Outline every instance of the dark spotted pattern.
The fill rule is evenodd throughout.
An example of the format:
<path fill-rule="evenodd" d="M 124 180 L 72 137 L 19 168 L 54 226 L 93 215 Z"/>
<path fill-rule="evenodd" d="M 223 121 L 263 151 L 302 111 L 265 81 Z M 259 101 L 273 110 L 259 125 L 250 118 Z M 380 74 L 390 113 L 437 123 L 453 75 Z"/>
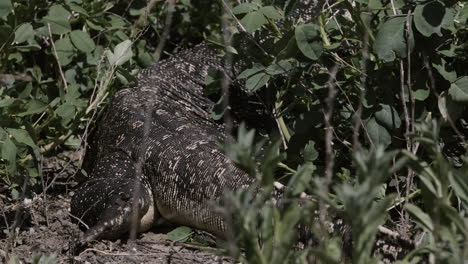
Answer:
<path fill-rule="evenodd" d="M 88 238 L 115 238 L 129 231 L 132 208 L 138 208 L 140 219 L 153 204 L 160 215 L 170 221 L 208 231 L 222 237 L 226 228 L 222 219 L 210 209 L 207 203 L 211 201 L 219 201 L 225 189 L 234 190 L 250 185 L 253 181 L 230 160 L 217 149 L 217 143 L 225 138 L 223 127 L 210 120 L 208 110 L 212 103 L 204 97 L 202 89 L 208 69 L 212 67 L 222 70 L 221 61 L 213 50 L 202 44 L 192 49 L 186 51 L 139 73 L 139 87 L 121 90 L 113 97 L 99 127 L 89 156 L 92 160 L 87 162 L 91 168 L 89 179 L 77 190 L 72 202 L 72 213 L 92 228 L 85 233 Z"/>

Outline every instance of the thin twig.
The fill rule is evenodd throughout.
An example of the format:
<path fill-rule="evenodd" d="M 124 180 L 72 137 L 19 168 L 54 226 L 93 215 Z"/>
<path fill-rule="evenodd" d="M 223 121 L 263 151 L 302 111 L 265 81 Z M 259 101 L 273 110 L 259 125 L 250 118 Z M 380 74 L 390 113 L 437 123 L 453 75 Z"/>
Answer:
<path fill-rule="evenodd" d="M 328 96 L 325 100 L 326 106 L 326 110 L 324 111 L 325 131 L 325 149 L 326 153 L 325 162 L 326 162 L 325 169 L 325 177 L 322 188 L 325 195 L 328 194 L 333 175 L 334 160 L 333 147 L 333 132 L 332 119 L 336 95 L 335 78 L 339 68 L 336 63 L 331 70 L 329 74 L 329 79 L 327 83 L 329 88 Z M 327 207 L 324 201 L 320 200 L 319 205 L 319 222 L 322 228 L 321 229 L 325 230 L 326 222 L 326 215 Z M 327 237 L 324 232 L 322 237 Z"/>
<path fill-rule="evenodd" d="M 52 34 L 51 27 L 50 23 L 47 23 L 48 31 L 51 44 L 54 52 L 53 53 L 57 63 L 59 71 L 60 74 L 63 82 L 65 91 L 69 90 L 68 89 L 68 85 L 62 69 L 55 45 Z"/>

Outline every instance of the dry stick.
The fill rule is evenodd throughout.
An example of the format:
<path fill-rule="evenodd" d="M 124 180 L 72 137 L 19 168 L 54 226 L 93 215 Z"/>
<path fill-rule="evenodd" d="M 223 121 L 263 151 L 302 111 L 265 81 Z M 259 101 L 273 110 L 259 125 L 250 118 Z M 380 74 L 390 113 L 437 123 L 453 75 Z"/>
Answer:
<path fill-rule="evenodd" d="M 333 132 L 332 119 L 336 94 L 337 93 L 334 81 L 339 68 L 336 63 L 331 70 L 329 74 L 329 79 L 327 83 L 329 88 L 329 92 L 327 98 L 325 99 L 326 107 L 326 111 L 324 111 L 325 130 L 325 147 L 326 151 L 325 180 L 323 186 L 322 184 L 324 194 L 327 195 L 329 191 L 329 186 L 331 183 L 333 175 L 334 160 L 333 149 Z M 319 220 L 321 226 L 321 230 L 326 230 L 326 215 L 327 207 L 324 202 L 320 199 L 319 206 Z M 326 237 L 324 234 L 322 237 Z"/>
<path fill-rule="evenodd" d="M 408 151 L 413 152 L 414 148 L 414 144 L 412 138 L 408 136 L 408 132 L 414 132 L 415 112 L 415 105 L 414 98 L 412 93 L 411 76 L 411 54 L 409 39 L 409 35 L 411 28 L 410 19 L 411 15 L 411 11 L 408 11 L 406 23 L 407 54 L 407 90 L 410 106 L 410 114 L 407 109 L 405 110 L 406 132 L 405 136 L 407 143 L 407 147 Z M 413 184 L 414 175 L 414 171 L 410 168 L 408 168 L 407 176 L 406 181 L 406 186 L 405 205 L 408 204 L 411 191 Z M 405 216 L 402 228 L 402 232 L 405 237 L 409 229 L 410 221 L 408 212 L 405 212 L 404 215 Z M 406 102 L 404 96 L 403 89 L 402 91 L 402 102 L 406 109 Z M 401 61 L 401 67 L 403 67 L 403 61 Z M 404 84 L 401 88 L 404 89 Z M 404 78 L 404 76 L 401 77 Z"/>
<path fill-rule="evenodd" d="M 360 146 L 359 138 L 360 132 L 360 127 L 362 127 L 365 132 L 368 139 L 372 147 L 374 144 L 366 128 L 363 123 L 362 118 L 362 112 L 363 106 L 362 101 L 364 100 L 366 92 L 367 71 L 368 49 L 369 36 L 366 30 L 365 32 L 362 53 L 362 61 L 361 61 L 363 69 L 362 70 L 363 73 L 360 78 L 360 88 L 359 103 L 357 111 L 355 112 L 356 118 L 354 122 L 353 131 L 353 152 L 356 152 Z M 352 104 L 351 105 L 352 108 Z"/>
<path fill-rule="evenodd" d="M 143 190 L 141 190 L 141 185 L 139 180 L 135 180 L 133 191 L 133 196 L 132 213 L 130 222 L 129 243 L 133 243 L 136 238 L 137 233 L 139 225 L 139 199 L 137 199 L 140 195 Z M 166 22 L 162 38 L 158 44 L 155 54 L 156 56 L 155 61 L 156 63 L 160 60 L 160 55 L 163 49 L 167 39 L 169 35 L 170 28 L 172 23 L 174 3 L 172 1 L 168 3 L 167 10 Z M 153 106 L 149 106 L 145 111 L 148 113 L 145 118 L 144 127 L 143 142 L 145 142 L 150 132 L 151 122 L 152 118 Z M 143 175 L 144 152 L 140 152 L 136 165 L 135 172 L 136 179 L 141 179 Z"/>
<path fill-rule="evenodd" d="M 53 48 L 54 54 L 55 59 L 56 59 L 59 71 L 60 74 L 63 82 L 65 91 L 69 90 L 68 89 L 68 85 L 63 72 L 59 59 L 55 45 L 52 34 L 51 27 L 50 23 L 47 23 L 49 36 L 51 44 Z"/>
<path fill-rule="evenodd" d="M 33 80 L 31 76 L 24 74 L 17 74 L 19 75 L 13 74 L 8 74 L 0 73 L 0 80 L 2 79 L 13 78 L 15 81 L 19 81 L 32 82 Z"/>
<path fill-rule="evenodd" d="M 224 63 L 223 67 L 224 71 L 221 85 L 223 93 L 223 109 L 225 109 L 224 118 L 226 138 L 226 144 L 230 144 L 231 137 L 228 135 L 231 135 L 233 124 L 232 118 L 230 113 L 229 104 L 229 89 L 231 81 L 228 74 L 232 72 L 232 54 L 228 51 L 228 47 L 231 46 L 231 33 L 229 30 L 228 14 L 226 8 L 223 8 L 223 12 L 221 16 L 221 20 L 223 33 L 223 40 L 225 49 Z"/>
<path fill-rule="evenodd" d="M 153 54 L 154 60 L 156 64 L 160 59 L 162 51 L 169 36 L 170 30 L 172 24 L 173 18 L 174 5 L 173 1 L 168 1 L 168 5 L 166 9 L 167 10 L 166 15 L 165 26 L 160 41 L 157 46 L 155 51 Z"/>

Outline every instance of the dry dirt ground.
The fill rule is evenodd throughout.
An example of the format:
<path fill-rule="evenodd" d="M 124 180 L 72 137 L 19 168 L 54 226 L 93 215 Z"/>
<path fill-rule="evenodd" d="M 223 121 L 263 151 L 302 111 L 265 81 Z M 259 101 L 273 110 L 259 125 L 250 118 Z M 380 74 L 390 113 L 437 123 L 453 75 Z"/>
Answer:
<path fill-rule="evenodd" d="M 141 263 L 233 263 L 232 259 L 221 255 L 223 250 L 207 246 L 170 241 L 163 230 L 155 230 L 142 234 L 131 243 L 125 240 L 109 241 L 95 241 L 85 246 L 80 245 L 76 242 L 81 233 L 69 212 L 70 202 L 70 192 L 74 184 L 71 176 L 76 170 L 73 154 L 68 153 L 61 157 L 60 155 L 49 160 L 44 167 L 46 194 L 33 194 L 28 198 L 23 198 L 18 201 L 10 200 L 6 194 L 9 190 L 5 187 L 0 186 L 0 239 L 0 263 Z"/>

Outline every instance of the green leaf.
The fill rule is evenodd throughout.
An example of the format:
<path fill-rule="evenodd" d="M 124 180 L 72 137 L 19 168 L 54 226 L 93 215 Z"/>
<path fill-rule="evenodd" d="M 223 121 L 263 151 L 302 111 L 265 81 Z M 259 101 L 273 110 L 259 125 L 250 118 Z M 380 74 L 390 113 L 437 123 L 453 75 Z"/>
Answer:
<path fill-rule="evenodd" d="M 26 111 L 17 115 L 17 116 L 21 117 L 34 114 L 40 113 L 44 112 L 47 108 L 47 105 L 42 102 L 39 100 L 38 100 L 32 99 L 34 100 L 30 100 L 27 104 L 28 107 Z"/>
<path fill-rule="evenodd" d="M 58 58 L 61 65 L 64 66 L 68 65 L 72 60 L 75 54 L 73 46 L 70 40 L 69 36 L 65 36 L 65 37 L 56 41 L 55 44 L 56 49 Z"/>
<path fill-rule="evenodd" d="M 376 120 L 387 128 L 392 129 L 399 128 L 401 124 L 401 120 L 398 113 L 395 108 L 389 105 L 381 104 L 380 105 L 382 109 L 379 111 L 375 113 Z"/>
<path fill-rule="evenodd" d="M 55 110 L 55 113 L 64 119 L 70 119 L 74 117 L 75 113 L 75 106 L 72 106 L 74 105 L 67 103 L 65 103 L 61 105 Z"/>
<path fill-rule="evenodd" d="M 277 63 L 271 65 L 267 67 L 265 71 L 267 74 L 274 75 L 281 74 L 288 71 L 292 69 L 292 65 L 286 60 L 282 60 Z"/>
<path fill-rule="evenodd" d="M 305 56 L 313 60 L 317 60 L 321 55 L 323 50 L 323 46 L 320 38 L 319 29 L 318 25 L 312 24 L 303 24 L 295 27 L 295 36 L 298 48 Z"/>
<path fill-rule="evenodd" d="M 95 48 L 95 44 L 94 42 L 90 37 L 88 33 L 80 30 L 75 30 L 70 33 L 70 38 L 75 47 L 80 50 L 86 53 L 88 53 L 94 50 Z"/>
<path fill-rule="evenodd" d="M 73 3 L 69 3 L 68 6 L 72 12 L 73 11 L 74 11 L 81 14 L 86 16 L 87 17 L 89 16 L 88 12 L 82 7 L 78 5 Z"/>
<path fill-rule="evenodd" d="M 119 66 L 130 60 L 133 55 L 132 48 L 131 50 L 132 41 L 128 40 L 124 40 L 124 41 L 118 44 L 115 48 L 113 53 L 109 51 L 106 51 L 106 55 L 111 65 Z"/>
<path fill-rule="evenodd" d="M 247 78 L 265 69 L 266 68 L 262 65 L 258 63 L 255 63 L 252 67 L 252 68 L 247 69 L 240 73 L 237 77 L 237 79 L 240 79 Z"/>
<path fill-rule="evenodd" d="M 451 95 L 451 96 L 454 101 L 463 102 L 468 102 L 468 76 L 464 76 L 452 83 L 448 91 L 449 95 Z"/>
<path fill-rule="evenodd" d="M 264 86 L 269 80 L 270 79 L 270 75 L 263 73 L 258 73 L 260 74 L 256 74 L 249 78 L 246 82 L 246 87 L 248 90 L 253 92 Z"/>
<path fill-rule="evenodd" d="M 259 9 L 259 12 L 263 13 L 264 16 L 273 19 L 279 19 L 283 18 L 283 15 L 276 9 L 272 6 L 267 6 Z"/>
<path fill-rule="evenodd" d="M 32 139 L 27 130 L 19 129 L 7 128 L 8 133 L 17 141 L 20 143 L 24 144 L 33 148 L 33 149 L 37 149 L 37 146 Z"/>
<path fill-rule="evenodd" d="M 193 230 L 189 227 L 185 226 L 181 226 L 167 233 L 167 236 L 169 240 L 174 241 L 183 242 L 187 240 L 192 231 Z"/>
<path fill-rule="evenodd" d="M 26 41 L 31 39 L 34 38 L 35 34 L 35 33 L 31 24 L 32 23 L 24 23 L 17 28 L 15 32 L 15 37 L 14 42 L 18 44 L 19 44 Z"/>
<path fill-rule="evenodd" d="M 402 58 L 406 58 L 407 47 L 404 28 L 405 28 L 406 18 L 404 17 L 394 17 L 385 22 L 380 28 L 377 34 L 376 39 L 374 43 L 373 49 L 380 59 L 388 62 L 393 61 L 396 57 L 396 55 Z"/>
<path fill-rule="evenodd" d="M 366 129 L 374 145 L 381 145 L 385 147 L 386 147 L 391 144 L 391 136 L 385 127 L 381 126 L 376 120 L 375 118 L 370 118 L 365 124 Z"/>
<path fill-rule="evenodd" d="M 0 0 L 0 17 L 4 18 L 13 10 L 13 6 L 11 2 L 11 0 Z"/>
<path fill-rule="evenodd" d="M 247 32 L 251 33 L 255 31 L 265 24 L 267 21 L 264 16 L 263 14 L 258 11 L 253 11 L 244 16 L 239 22 L 243 25 Z"/>
<path fill-rule="evenodd" d="M 254 3 L 243 3 L 233 8 L 232 10 L 234 14 L 241 14 L 248 13 L 254 11 L 258 9 L 258 5 Z"/>
<path fill-rule="evenodd" d="M 414 91 L 413 95 L 415 99 L 419 101 L 423 101 L 427 99 L 429 97 L 430 91 L 429 89 L 418 89 Z"/>
<path fill-rule="evenodd" d="M 424 36 L 428 37 L 435 33 L 441 36 L 441 30 L 443 23 L 444 19 L 449 19 L 443 17 L 448 16 L 453 13 L 448 11 L 445 7 L 444 3 L 437 1 L 432 1 L 422 5 L 416 6 L 414 13 L 414 22 L 417 29 Z"/>
<path fill-rule="evenodd" d="M 2 154 L 2 159 L 7 160 L 9 163 L 9 172 L 13 174 L 16 170 L 16 160 L 17 148 L 16 146 L 11 139 L 7 136 L 4 142 L 1 146 Z"/>
<path fill-rule="evenodd" d="M 71 13 L 65 9 L 62 5 L 53 5 L 49 10 L 48 15 L 43 18 L 42 22 L 47 25 L 48 22 L 51 26 L 51 30 L 53 34 L 55 34 L 59 35 L 67 33 L 71 31 L 71 26 L 69 22 L 69 18 L 71 15 Z"/>
<path fill-rule="evenodd" d="M 425 213 L 418 207 L 412 204 L 406 204 L 405 208 L 410 214 L 414 216 L 414 220 L 420 225 L 427 230 L 431 232 L 434 231 L 434 226 L 432 221 L 429 215 Z"/>
<path fill-rule="evenodd" d="M 315 142 L 311 140 L 305 145 L 303 152 L 304 160 L 306 162 L 312 162 L 318 158 L 319 154 L 315 148 Z"/>
<path fill-rule="evenodd" d="M 455 70 L 448 67 L 450 66 L 442 57 L 439 62 L 433 62 L 432 65 L 442 76 L 442 77 L 450 82 L 454 82 L 457 78 L 457 75 Z"/>

